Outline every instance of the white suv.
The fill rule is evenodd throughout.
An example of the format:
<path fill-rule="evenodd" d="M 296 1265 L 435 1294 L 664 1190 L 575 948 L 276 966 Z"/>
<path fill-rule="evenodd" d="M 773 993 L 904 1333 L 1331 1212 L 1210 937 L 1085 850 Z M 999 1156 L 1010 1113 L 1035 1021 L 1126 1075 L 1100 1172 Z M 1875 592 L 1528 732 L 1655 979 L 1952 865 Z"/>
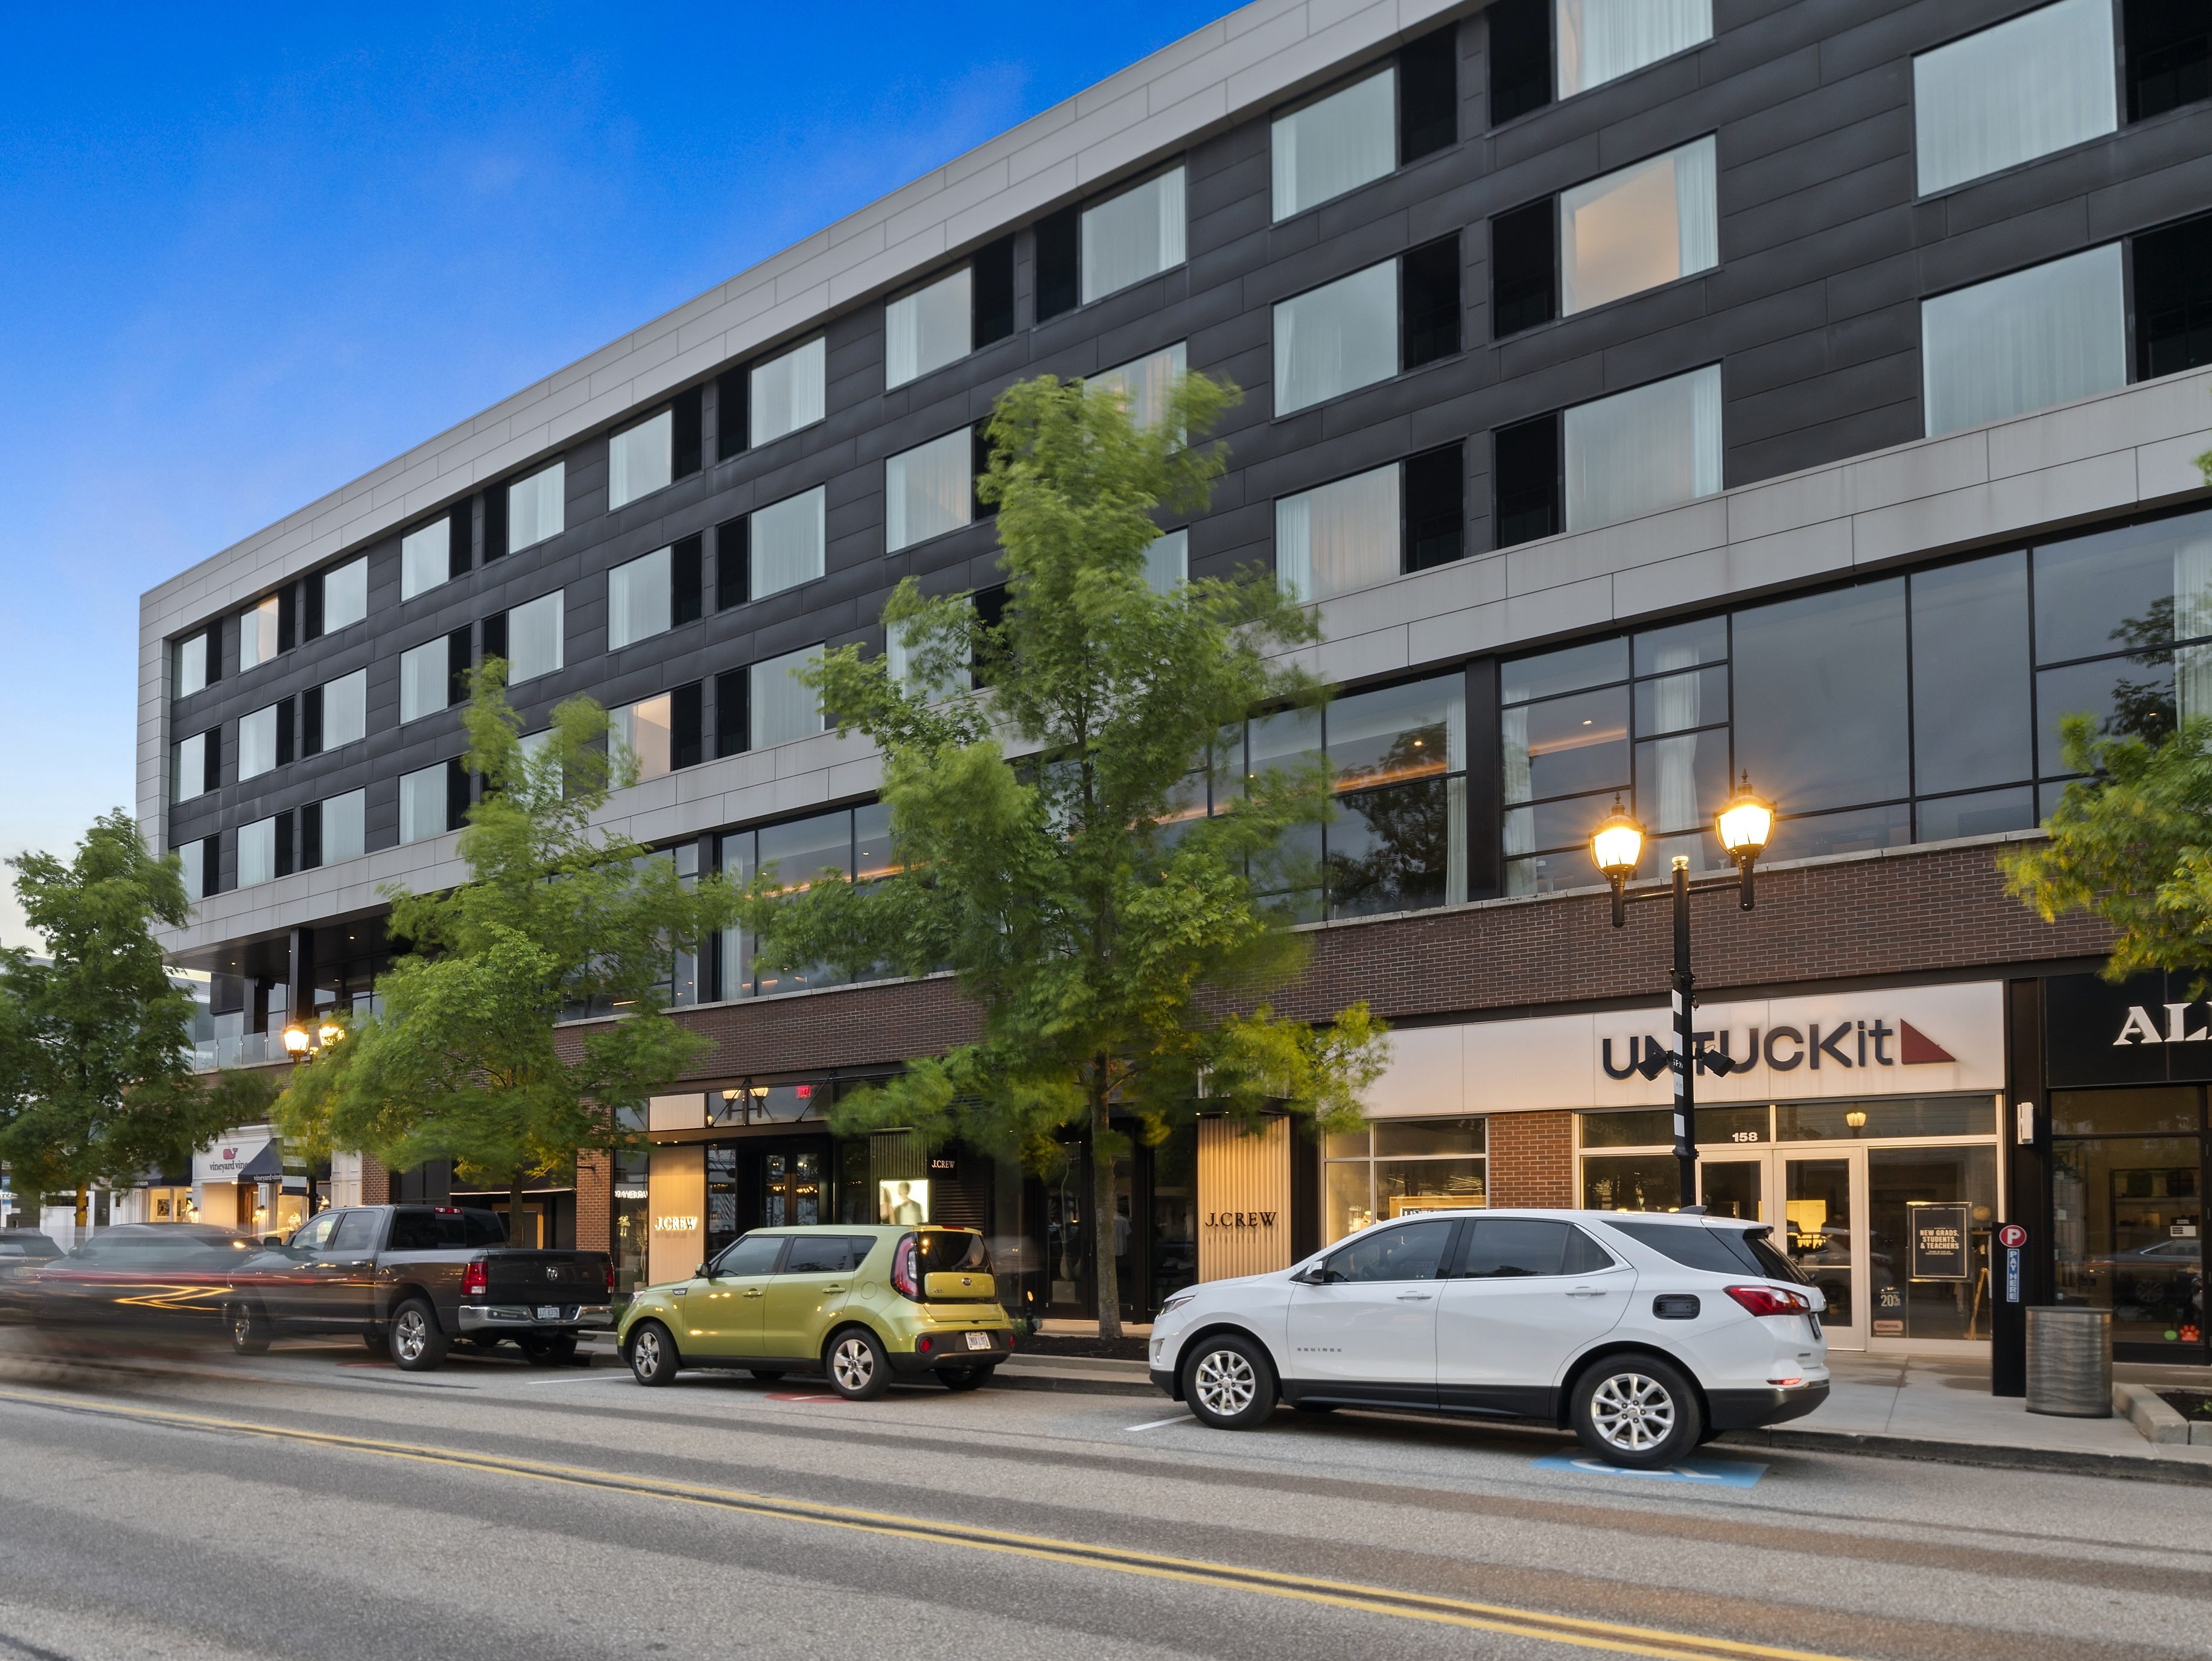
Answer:
<path fill-rule="evenodd" d="M 1198 1285 L 1164 1304 L 1150 1337 L 1150 1378 L 1210 1427 L 1244 1429 L 1267 1418 L 1279 1398 L 1304 1411 L 1364 1405 L 1528 1419 L 1573 1427 L 1587 1447 L 1612 1462 L 1640 1469 L 1671 1465 L 1717 1432 L 1778 1423 L 1813 1411 L 1829 1393 L 1825 1340 L 1817 1317 L 1825 1300 L 1768 1242 L 1766 1226 L 1693 1214 L 1487 1210 L 1427 1213 L 1372 1226 L 1284 1272 Z"/>

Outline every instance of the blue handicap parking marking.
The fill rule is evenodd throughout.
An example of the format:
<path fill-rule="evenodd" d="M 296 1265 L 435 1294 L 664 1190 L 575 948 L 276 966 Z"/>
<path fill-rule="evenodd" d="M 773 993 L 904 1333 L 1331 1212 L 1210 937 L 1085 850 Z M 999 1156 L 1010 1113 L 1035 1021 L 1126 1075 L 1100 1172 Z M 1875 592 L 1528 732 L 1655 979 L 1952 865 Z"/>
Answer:
<path fill-rule="evenodd" d="M 1534 1469 L 1630 1479 L 1653 1479 L 1706 1486 L 1750 1488 L 1759 1481 L 1768 1467 L 1762 1463 L 1694 1458 L 1671 1469 L 1632 1469 L 1615 1465 L 1593 1455 L 1559 1452 L 1545 1456 L 1533 1462 Z"/>

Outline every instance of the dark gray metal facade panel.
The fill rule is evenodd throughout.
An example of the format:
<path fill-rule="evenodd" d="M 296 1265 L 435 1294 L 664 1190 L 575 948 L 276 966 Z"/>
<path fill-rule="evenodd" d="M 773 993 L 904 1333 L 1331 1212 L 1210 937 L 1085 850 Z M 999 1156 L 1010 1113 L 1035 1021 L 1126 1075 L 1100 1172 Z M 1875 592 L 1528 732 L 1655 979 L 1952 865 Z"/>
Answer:
<path fill-rule="evenodd" d="M 1267 119 L 1263 113 L 1187 150 L 1188 259 L 1182 266 L 1037 325 L 1033 239 L 1015 227 L 1015 334 L 903 386 L 884 391 L 883 307 L 863 303 L 825 320 L 827 411 L 817 424 L 718 462 L 719 385 L 705 380 L 703 470 L 617 511 L 605 508 L 605 436 L 574 441 L 565 453 L 567 528 L 545 544 L 485 561 L 477 508 L 468 505 L 478 556 L 468 574 L 402 605 L 396 532 L 369 543 L 371 619 L 239 677 L 235 623 L 223 627 L 224 678 L 173 708 L 174 733 L 222 726 L 225 781 L 234 780 L 237 716 L 367 664 L 372 730 L 365 742 L 176 807 L 176 841 L 366 783 L 371 847 L 395 839 L 397 774 L 462 753 L 457 711 L 397 727 L 398 653 L 559 587 L 566 592 L 566 666 L 514 691 L 527 725 L 579 691 L 623 703 L 818 642 L 881 644 L 880 605 L 902 576 L 943 593 L 996 581 L 994 533 L 988 520 L 891 554 L 884 551 L 886 458 L 984 417 L 1002 387 L 1028 374 L 1085 375 L 1184 340 L 1191 366 L 1237 381 L 1244 393 L 1218 433 L 1233 457 L 1210 510 L 1189 525 L 1194 575 L 1271 564 L 1274 499 L 1441 444 L 1465 441 L 1468 551 L 1489 546 L 1491 434 L 1497 427 L 1712 362 L 1723 366 L 1728 484 L 1741 484 L 1920 436 L 1919 300 L 2212 207 L 2212 108 L 2186 108 L 1922 201 L 1914 193 L 1911 54 L 2033 8 L 2032 0 L 1717 0 L 1714 40 L 1593 91 L 1486 128 L 1486 22 L 1479 11 L 1460 21 L 1461 142 L 1334 201 L 1272 223 Z M 1496 342 L 1490 340 L 1488 222 L 1492 216 L 1710 133 L 1717 140 L 1721 219 L 1717 269 Z M 1273 410 L 1273 307 L 1280 301 L 1449 234 L 1460 238 L 1463 351 L 1285 417 Z M 817 484 L 827 491 L 825 575 L 799 587 L 716 611 L 714 526 Z M 606 571 L 679 538 L 707 534 L 706 615 L 610 657 L 604 654 Z"/>

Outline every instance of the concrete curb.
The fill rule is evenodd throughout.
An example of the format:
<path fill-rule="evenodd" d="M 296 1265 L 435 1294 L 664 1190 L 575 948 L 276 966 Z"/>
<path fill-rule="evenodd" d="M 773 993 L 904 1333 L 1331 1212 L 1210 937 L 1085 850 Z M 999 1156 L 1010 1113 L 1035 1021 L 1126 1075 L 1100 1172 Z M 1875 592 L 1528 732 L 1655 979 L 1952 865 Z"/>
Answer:
<path fill-rule="evenodd" d="M 1864 1457 L 2142 1480 L 2173 1485 L 2212 1487 L 2212 1463 L 2081 1451 L 2033 1448 L 1917 1438 L 1802 1430 L 1726 1432 L 1709 1445 L 1852 1454 Z"/>
<path fill-rule="evenodd" d="M 994 1375 L 990 1387 L 1095 1395 L 1129 1398 L 1144 1397 L 1167 1402 L 1169 1398 L 1148 1382 L 1127 1382 L 1049 1374 L 1012 1372 L 1002 1367 Z"/>

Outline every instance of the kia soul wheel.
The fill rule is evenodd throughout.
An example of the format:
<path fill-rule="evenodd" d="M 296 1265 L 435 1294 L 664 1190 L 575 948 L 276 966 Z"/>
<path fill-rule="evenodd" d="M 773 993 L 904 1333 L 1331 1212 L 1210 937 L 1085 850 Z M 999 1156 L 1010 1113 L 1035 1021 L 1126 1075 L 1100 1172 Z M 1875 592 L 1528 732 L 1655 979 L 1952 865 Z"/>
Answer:
<path fill-rule="evenodd" d="M 1696 1447 L 1704 1436 L 1703 1415 L 1694 1392 L 1678 1369 L 1656 1358 L 1630 1356 L 1600 1363 L 1578 1380 L 1571 1397 L 1571 1419 L 1577 1437 L 1589 1450 L 1611 1463 L 1630 1469 L 1662 1469 L 1676 1463 Z"/>

